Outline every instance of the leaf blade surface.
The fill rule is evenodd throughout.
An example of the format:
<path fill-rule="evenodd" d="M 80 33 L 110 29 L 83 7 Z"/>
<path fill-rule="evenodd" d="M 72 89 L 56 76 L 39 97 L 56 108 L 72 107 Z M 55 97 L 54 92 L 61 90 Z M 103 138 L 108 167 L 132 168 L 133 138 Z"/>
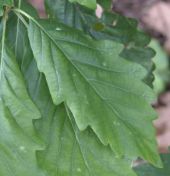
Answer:
<path fill-rule="evenodd" d="M 133 78 L 134 72 L 131 72 L 133 65 L 135 68 L 136 75 L 138 71 L 143 74 L 144 70 L 139 67 L 119 58 L 119 53 L 122 48 L 120 45 L 112 42 L 95 42 L 83 35 L 68 32 L 57 24 L 53 30 L 47 29 L 46 31 L 44 27 L 38 25 L 34 22 L 30 21 L 30 25 L 28 30 L 30 42 L 39 70 L 45 74 L 52 98 L 56 105 L 64 101 L 66 102 L 74 117 L 79 128 L 79 129 L 83 130 L 90 126 L 105 145 L 110 144 L 113 151 L 119 156 L 124 155 L 133 156 L 135 155 L 140 156 L 153 163 L 159 162 L 159 157 L 156 153 L 156 144 L 154 140 L 154 131 L 151 122 L 154 118 L 155 114 L 149 104 L 153 96 L 152 91 L 140 81 L 135 78 Z M 145 131 L 141 128 L 141 124 L 147 127 Z M 125 137 L 128 142 L 128 147 L 126 147 Z M 135 136 L 140 136 L 140 142 Z M 126 136 L 122 138 L 122 133 Z M 145 108 L 145 114 L 142 113 Z M 130 99 L 131 103 L 128 103 Z"/>

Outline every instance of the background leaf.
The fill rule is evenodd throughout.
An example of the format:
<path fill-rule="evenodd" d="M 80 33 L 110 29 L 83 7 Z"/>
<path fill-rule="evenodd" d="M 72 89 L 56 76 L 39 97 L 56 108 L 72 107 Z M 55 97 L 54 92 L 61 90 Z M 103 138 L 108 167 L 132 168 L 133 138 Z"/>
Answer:
<path fill-rule="evenodd" d="M 155 65 L 155 69 L 153 75 L 154 73 L 155 78 L 153 83 L 153 87 L 156 94 L 159 94 L 165 90 L 165 88 L 169 81 L 170 72 L 169 69 L 169 60 L 167 55 L 163 49 L 157 41 L 153 40 L 152 41 L 150 44 L 150 45 L 156 52 L 156 54 L 154 58 L 153 59 Z"/>
<path fill-rule="evenodd" d="M 136 167 L 135 170 L 138 175 L 139 176 L 147 176 L 145 175 L 152 176 L 169 176 L 170 174 L 170 166 L 169 168 L 170 162 L 170 154 L 161 154 L 161 158 L 163 162 L 164 168 L 156 168 L 148 164 L 143 164 Z"/>
<path fill-rule="evenodd" d="M 67 0 L 45 0 L 45 4 L 47 13 L 48 13 L 50 18 L 52 19 L 56 19 L 56 20 L 75 28 L 86 31 L 88 33 L 90 24 L 94 22 L 91 21 L 96 21 L 96 19 L 95 12 L 92 10 L 84 7 L 78 4 L 72 3 L 71 3 Z"/>
<path fill-rule="evenodd" d="M 111 9 L 112 1 L 113 0 L 97 0 L 97 3 L 101 5 L 104 9 L 105 10 L 110 10 Z"/>
<path fill-rule="evenodd" d="M 8 107 L 6 107 L 2 101 L 1 99 L 0 101 L 0 132 L 1 130 L 0 137 L 0 173 L 1 175 L 10 176 L 24 176 L 22 175 L 28 176 L 32 175 L 33 176 L 45 176 L 45 175 L 39 167 L 38 167 L 36 158 L 35 153 L 36 150 L 41 150 L 42 148 L 34 141 L 28 136 L 24 133 L 24 130 L 20 128 L 20 126 L 16 123 L 15 118 L 11 113 Z"/>
<path fill-rule="evenodd" d="M 78 2 L 80 4 L 92 9 L 96 9 L 96 0 L 68 0 L 71 2 Z"/>
<path fill-rule="evenodd" d="M 48 133 L 48 146 L 46 150 L 38 155 L 41 159 L 41 164 L 43 168 L 48 170 L 49 175 L 64 174 L 69 176 L 72 175 L 82 176 L 86 175 L 88 176 L 92 175 L 97 176 L 116 176 L 120 175 L 124 176 L 127 175 L 131 176 L 135 176 L 130 167 L 130 163 L 126 160 L 116 159 L 112 152 L 108 147 L 104 147 L 97 139 L 93 132 L 89 129 L 84 132 L 80 132 L 78 128 L 77 128 L 73 119 L 72 124 L 70 122 L 63 105 L 62 105 L 57 108 L 56 107 L 52 117 L 44 119 L 43 124 L 46 124 L 42 130 L 42 134 Z M 123 171 L 126 170 L 126 172 Z"/>

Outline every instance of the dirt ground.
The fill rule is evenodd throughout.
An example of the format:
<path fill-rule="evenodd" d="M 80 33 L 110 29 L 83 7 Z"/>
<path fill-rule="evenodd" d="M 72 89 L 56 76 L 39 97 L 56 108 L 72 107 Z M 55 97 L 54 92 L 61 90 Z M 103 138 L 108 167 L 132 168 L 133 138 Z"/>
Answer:
<path fill-rule="evenodd" d="M 169 55 L 170 53 L 170 1 L 168 0 L 117 0 L 113 0 L 113 10 L 130 17 L 134 17 L 138 19 L 140 23 L 140 26 L 152 36 L 158 39 L 166 50 Z M 158 113 L 159 118 L 154 123 L 155 126 L 157 130 L 157 139 L 159 146 L 160 152 L 167 152 L 167 147 L 170 146 L 170 91 L 166 91 L 166 92 L 162 94 L 159 98 L 159 102 L 157 106 L 156 105 L 156 110 Z M 45 17 L 43 2 L 43 0 L 30 0 L 30 1 L 38 10 L 41 17 Z M 100 14 L 101 10 L 102 9 L 98 9 L 97 13 Z"/>

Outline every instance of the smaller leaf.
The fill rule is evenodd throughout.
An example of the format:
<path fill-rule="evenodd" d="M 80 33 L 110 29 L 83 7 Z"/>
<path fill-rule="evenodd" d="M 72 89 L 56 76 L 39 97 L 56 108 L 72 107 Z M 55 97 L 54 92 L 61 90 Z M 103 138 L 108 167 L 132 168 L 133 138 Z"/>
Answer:
<path fill-rule="evenodd" d="M 96 0 L 68 0 L 71 2 L 77 2 L 82 5 L 92 9 L 96 9 L 97 5 L 96 7 L 97 3 L 96 5 Z"/>
<path fill-rule="evenodd" d="M 163 162 L 164 168 L 156 168 L 153 166 L 149 164 L 147 164 L 139 165 L 139 166 L 135 168 L 135 170 L 138 175 L 139 176 L 169 176 L 170 174 L 170 154 L 163 154 L 162 153 L 161 158 Z"/>
<path fill-rule="evenodd" d="M 5 106 L 1 99 L 0 100 L 0 132 L 1 130 L 0 137 L 0 175 L 3 176 L 45 176 L 45 175 L 42 170 L 38 166 L 35 154 L 36 150 L 41 150 L 42 148 L 29 138 L 24 132 L 18 125 L 15 120 L 8 107 Z"/>
<path fill-rule="evenodd" d="M 42 126 L 41 133 L 46 139 L 48 147 L 43 151 L 37 153 L 38 159 L 41 167 L 51 176 L 61 175 L 68 176 L 74 175 L 77 176 L 131 176 L 136 176 L 130 166 L 130 161 L 125 159 L 120 159 L 116 158 L 112 152 L 109 147 L 103 146 L 100 142 L 96 137 L 92 130 L 89 128 L 83 132 L 79 130 L 75 123 L 74 119 L 68 109 L 66 114 L 66 108 L 62 105 L 55 107 L 49 99 L 48 99 L 46 107 L 42 107 L 45 112 L 44 114 L 49 114 L 49 117 L 44 117 L 40 125 Z M 50 101 L 50 106 L 48 105 Z"/>
<path fill-rule="evenodd" d="M 67 25 L 83 31 L 89 34 L 89 30 L 94 23 L 99 20 L 97 18 L 94 10 L 88 8 L 76 3 L 70 3 L 69 0 L 45 0 L 46 13 L 48 14 L 49 18 L 53 19 L 57 19 L 57 21 L 59 21 Z"/>

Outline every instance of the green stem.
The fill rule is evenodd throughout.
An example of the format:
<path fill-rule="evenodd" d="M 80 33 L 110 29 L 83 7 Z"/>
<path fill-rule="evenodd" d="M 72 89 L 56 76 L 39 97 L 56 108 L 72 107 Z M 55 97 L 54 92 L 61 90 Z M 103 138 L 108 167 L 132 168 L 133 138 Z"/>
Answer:
<path fill-rule="evenodd" d="M 26 21 L 21 15 L 22 15 L 29 19 L 30 20 L 31 20 L 38 25 L 39 25 L 37 21 L 31 16 L 25 12 L 20 9 L 16 8 L 13 9 L 14 12 L 20 19 L 24 24 L 27 28 L 28 26 L 28 25 Z"/>
<path fill-rule="evenodd" d="M 46 33 L 46 31 L 44 31 L 43 27 L 31 16 L 27 13 L 25 12 L 20 9 L 16 8 L 13 9 L 13 10 L 16 14 L 20 14 L 24 16 L 30 20 L 32 21 Z M 47 33 L 47 35 L 48 35 L 48 34 Z"/>
<path fill-rule="evenodd" d="M 5 11 L 4 14 L 2 21 L 3 23 L 3 28 L 2 39 L 2 43 L 1 54 L 1 58 L 2 58 L 4 51 L 5 37 L 6 33 L 6 29 L 7 15 Z"/>
<path fill-rule="evenodd" d="M 17 50 L 18 42 L 19 30 L 20 22 L 20 18 L 18 17 L 17 21 L 17 25 L 16 38 L 15 47 L 16 45 L 15 50 L 15 57 L 17 54 Z M 18 3 L 18 7 L 20 10 L 21 6 L 21 0 L 19 0 Z"/>
<path fill-rule="evenodd" d="M 29 19 L 30 19 L 35 22 L 37 21 L 31 16 L 25 12 L 20 9 L 16 8 L 14 8 L 13 11 L 17 13 L 21 14 Z"/>
<path fill-rule="evenodd" d="M 6 28 L 6 24 L 8 16 L 8 11 L 7 6 L 4 11 L 4 14 L 2 19 L 3 25 L 2 40 L 1 44 L 2 42 L 1 52 L 1 58 L 0 63 L 1 61 L 0 70 L 0 81 L 2 78 L 2 71 L 4 60 L 4 54 L 5 42 Z"/>
<path fill-rule="evenodd" d="M 20 15 L 20 14 L 26 17 L 37 25 L 45 34 L 51 38 L 49 35 L 39 23 L 31 16 L 25 12 L 20 9 L 14 8 L 13 10 L 16 14 Z M 52 39 L 54 43 L 56 42 Z M 27 24 L 27 26 L 28 26 L 28 25 Z"/>
<path fill-rule="evenodd" d="M 20 13 L 14 11 L 17 16 L 18 16 L 19 20 L 23 21 L 22 22 L 26 27 L 27 28 L 28 28 L 28 24 L 24 18 L 22 18 L 24 17 L 20 15 Z"/>

